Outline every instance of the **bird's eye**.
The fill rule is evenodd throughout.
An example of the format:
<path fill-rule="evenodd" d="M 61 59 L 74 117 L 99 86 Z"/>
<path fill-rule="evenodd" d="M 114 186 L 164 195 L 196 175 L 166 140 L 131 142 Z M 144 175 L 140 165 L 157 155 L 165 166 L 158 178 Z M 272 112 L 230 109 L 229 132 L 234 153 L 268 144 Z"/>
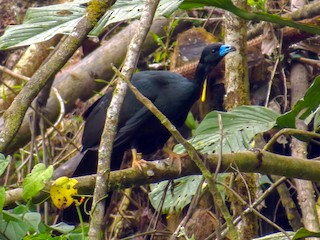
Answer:
<path fill-rule="evenodd" d="M 216 49 L 212 49 L 212 53 L 215 53 L 216 51 Z"/>

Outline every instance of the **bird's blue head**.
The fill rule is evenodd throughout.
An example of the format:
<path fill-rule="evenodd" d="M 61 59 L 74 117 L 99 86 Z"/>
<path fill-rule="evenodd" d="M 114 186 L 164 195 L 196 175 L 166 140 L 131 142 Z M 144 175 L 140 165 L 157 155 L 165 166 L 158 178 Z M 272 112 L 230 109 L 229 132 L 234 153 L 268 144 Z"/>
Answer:
<path fill-rule="evenodd" d="M 233 46 L 219 43 L 215 43 L 207 46 L 204 48 L 200 59 L 200 68 L 206 69 L 205 70 L 205 72 L 208 73 L 212 67 L 216 66 L 219 62 L 219 61 L 223 59 L 224 56 L 231 52 L 236 51 L 236 50 Z"/>
<path fill-rule="evenodd" d="M 230 52 L 237 50 L 233 47 L 234 46 L 224 44 L 220 46 L 219 52 L 219 56 L 222 57 L 223 57 Z"/>

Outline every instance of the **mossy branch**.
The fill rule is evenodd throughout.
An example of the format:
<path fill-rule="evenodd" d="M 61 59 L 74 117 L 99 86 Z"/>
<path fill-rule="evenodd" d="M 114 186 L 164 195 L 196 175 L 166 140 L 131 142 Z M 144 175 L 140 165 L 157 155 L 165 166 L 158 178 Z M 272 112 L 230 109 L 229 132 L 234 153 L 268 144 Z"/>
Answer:
<path fill-rule="evenodd" d="M 222 154 L 222 160 L 219 172 L 234 172 L 236 168 L 237 171 L 255 173 L 260 173 L 266 175 L 274 175 L 283 176 L 289 178 L 296 178 L 320 182 L 320 161 L 301 159 L 272 153 L 262 150 L 257 149 L 254 151 L 249 151 L 234 153 L 228 153 Z M 181 168 L 175 164 L 168 160 L 152 161 L 148 162 L 148 164 L 143 166 L 143 171 L 134 168 L 130 168 L 122 170 L 114 171 L 110 172 L 110 190 L 121 189 L 159 182 L 166 180 L 170 180 L 185 176 L 200 174 L 200 171 L 190 157 L 185 157 L 181 163 Z M 92 192 L 95 181 L 95 175 L 88 175 L 90 176 L 77 177 L 78 182 L 77 186 L 80 192 L 87 192 L 90 188 Z M 21 197 L 22 189 L 18 188 L 13 190 L 7 190 L 6 195 L 5 206 L 11 205 L 22 200 Z M 203 157 L 210 172 L 214 172 L 219 161 L 219 154 L 211 154 Z M 44 191 L 38 197 L 34 199 L 34 202 L 42 200 L 47 196 L 51 183 L 48 183 Z"/>

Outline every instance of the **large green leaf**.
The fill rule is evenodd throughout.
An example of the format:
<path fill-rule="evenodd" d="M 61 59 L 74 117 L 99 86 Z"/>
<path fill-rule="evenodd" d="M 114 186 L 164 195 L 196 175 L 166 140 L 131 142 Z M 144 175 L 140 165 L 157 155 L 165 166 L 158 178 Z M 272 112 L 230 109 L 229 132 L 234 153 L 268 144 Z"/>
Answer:
<path fill-rule="evenodd" d="M 71 33 L 75 26 L 83 16 L 85 12 L 85 8 L 80 5 L 89 1 L 87 0 L 75 0 L 73 2 L 36 8 L 29 8 L 24 19 L 24 23 L 20 25 L 15 25 L 7 27 L 5 33 L 0 38 L 0 49 L 6 49 L 16 47 L 24 46 L 48 40 L 58 34 L 66 34 Z"/>
<path fill-rule="evenodd" d="M 241 106 L 230 112 L 222 112 L 214 111 L 208 114 L 199 126 L 195 132 L 195 137 L 190 140 L 190 142 L 195 148 L 203 153 L 215 153 L 220 147 L 219 143 L 220 137 L 219 131 L 218 116 L 220 113 L 222 120 L 223 135 L 222 146 L 222 151 L 225 153 L 242 151 L 250 148 L 250 143 L 256 134 L 259 133 L 264 132 L 270 129 L 274 126 L 279 115 L 270 109 L 258 106 Z M 181 145 L 176 145 L 175 151 L 180 153 L 185 151 Z"/>
<path fill-rule="evenodd" d="M 3 211 L 0 215 L 0 236 L 4 236 L 5 238 L 3 239 L 23 239 L 23 238 L 26 234 L 29 228 L 28 229 L 28 224 L 23 221 L 19 215 L 14 214 L 7 211 Z"/>
<path fill-rule="evenodd" d="M 165 181 L 158 183 L 150 184 L 151 191 L 149 194 L 149 199 L 152 205 L 156 209 L 158 209 L 164 194 L 165 189 L 167 189 L 166 196 L 163 205 L 162 209 L 162 213 L 167 214 L 165 213 L 179 212 L 187 205 L 190 203 L 192 198 L 196 192 L 197 189 L 202 178 L 202 176 L 195 175 L 191 176 L 184 177 L 177 179 L 172 182 L 173 186 L 166 187 L 169 181 Z"/>
<path fill-rule="evenodd" d="M 90 0 L 74 0 L 73 2 L 37 8 L 29 8 L 27 12 L 25 20 L 23 24 L 8 27 L 3 36 L 0 37 L 0 50 L 29 45 L 47 40 L 58 34 L 69 34 L 86 12 L 84 5 Z M 300 23 L 274 15 L 263 12 L 251 12 L 235 7 L 231 0 L 161 0 L 157 10 L 156 15 L 168 15 L 177 9 L 180 4 L 182 8 L 187 9 L 197 7 L 212 6 L 221 8 L 231 12 L 247 20 L 258 20 L 271 22 L 283 26 L 290 26 L 308 32 L 315 34 L 320 34 L 320 28 L 313 26 Z M 112 23 L 140 17 L 145 1 L 121 0 L 117 0 L 110 10 L 105 13 L 96 26 L 88 35 L 97 36 L 104 30 L 106 26 Z"/>
<path fill-rule="evenodd" d="M 275 124 L 278 114 L 269 109 L 258 106 L 241 106 L 230 112 L 212 112 L 208 114 L 195 131 L 196 136 L 192 139 L 190 141 L 196 149 L 201 151 L 203 153 L 211 153 L 216 151 L 219 147 L 219 141 L 220 137 L 219 133 L 218 114 L 221 114 L 222 118 L 223 132 L 223 152 L 235 152 L 244 150 L 249 148 L 250 143 L 256 134 L 266 131 L 272 128 Z M 163 213 L 166 213 L 174 211 L 180 211 L 191 201 L 192 197 L 195 193 L 200 181 L 200 176 L 189 176 L 174 180 L 173 189 L 167 190 L 166 197 L 163 206 Z M 157 209 L 163 196 L 163 193 L 169 181 L 165 181 L 160 183 L 151 185 L 151 193 L 149 194 L 149 198 L 153 206 Z M 175 151 L 179 153 L 185 152 L 181 144 L 175 147 Z M 223 181 L 225 175 L 219 174 L 218 181 Z M 219 186 L 219 192 L 223 195 L 223 188 Z"/>
<path fill-rule="evenodd" d="M 29 173 L 23 182 L 23 187 L 22 198 L 26 200 L 29 200 L 45 187 L 46 182 L 52 177 L 53 171 L 53 167 L 51 164 L 47 169 L 44 164 L 40 163 L 36 165 L 35 165 L 31 173 Z"/>
<path fill-rule="evenodd" d="M 110 10 L 106 12 L 100 20 L 97 25 L 89 34 L 89 36 L 98 36 L 103 30 L 109 24 L 126 20 L 140 17 L 144 6 L 145 5 L 145 1 L 121 0 L 117 0 Z M 161 0 L 158 5 L 157 10 L 155 16 L 168 16 L 173 12 L 178 9 L 179 5 L 184 1 L 182 0 Z"/>
<path fill-rule="evenodd" d="M 29 45 L 47 40 L 58 34 L 69 34 L 84 15 L 86 11 L 84 5 L 90 1 L 88 0 L 75 0 L 75 1 L 68 3 L 53 5 L 37 8 L 29 8 L 28 10 L 23 24 L 11 26 L 7 28 L 3 36 L 0 37 L 0 50 L 5 49 Z M 105 13 L 96 26 L 88 35 L 95 36 L 100 34 L 104 29 L 109 24 L 121 21 L 140 17 L 145 1 L 122 0 L 117 0 L 110 10 Z M 183 0 L 161 0 L 157 9 L 156 15 L 167 15 L 176 10 L 182 1 Z"/>
<path fill-rule="evenodd" d="M 277 123 L 279 127 L 286 128 L 293 128 L 297 127 L 295 126 L 296 118 L 299 117 L 299 119 L 304 120 L 313 118 L 313 116 L 318 116 L 314 113 L 318 112 L 317 109 L 319 109 L 320 101 L 320 76 L 318 76 L 314 81 L 305 94 L 303 98 L 298 101 L 295 105 L 292 110 L 281 116 L 277 119 Z M 319 122 L 319 120 L 316 121 Z"/>

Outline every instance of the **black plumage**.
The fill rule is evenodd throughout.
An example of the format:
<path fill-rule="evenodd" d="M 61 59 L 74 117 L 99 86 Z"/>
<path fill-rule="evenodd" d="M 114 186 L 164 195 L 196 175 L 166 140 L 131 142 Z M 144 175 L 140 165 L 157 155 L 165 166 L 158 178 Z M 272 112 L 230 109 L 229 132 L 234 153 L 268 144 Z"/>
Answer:
<path fill-rule="evenodd" d="M 191 107 L 200 96 L 205 78 L 224 56 L 230 52 L 235 51 L 235 48 L 229 45 L 217 44 L 213 44 L 204 48 L 193 80 L 190 80 L 176 73 L 165 71 L 144 71 L 134 74 L 131 81 L 134 86 L 145 96 L 152 101 L 155 106 L 178 128 L 183 125 Z M 163 146 L 170 136 L 170 134 L 167 130 L 153 114 L 141 103 L 136 98 L 132 92 L 128 90 L 124 99 L 120 114 L 118 128 L 113 147 L 111 170 L 118 169 L 121 163 L 123 153 L 130 148 L 134 148 L 139 152 L 146 154 L 152 153 Z M 80 163 L 73 176 L 83 175 L 95 172 L 96 164 L 92 161 L 97 158 L 97 151 L 102 133 L 106 115 L 106 112 L 111 100 L 112 92 L 108 92 L 99 99 L 85 112 L 84 117 L 86 121 L 82 141 L 82 147 Z"/>
<path fill-rule="evenodd" d="M 150 99 L 157 108 L 178 128 L 184 124 L 188 113 L 191 107 L 200 96 L 205 78 L 225 55 L 236 50 L 232 46 L 220 44 L 213 44 L 204 48 L 193 80 L 190 80 L 176 73 L 165 71 L 145 71 L 134 74 L 131 81 L 134 86 L 145 96 Z M 119 118 L 118 130 L 114 142 L 111 163 L 111 170 L 119 169 L 121 164 L 124 152 L 130 148 L 134 148 L 139 152 L 146 154 L 152 153 L 163 146 L 170 136 L 170 134 L 167 130 L 153 114 L 141 103 L 136 98 L 132 92 L 128 90 L 124 99 Z M 54 178 L 58 178 L 62 175 L 73 176 L 78 176 L 96 173 L 97 160 L 98 158 L 98 150 L 106 116 L 106 112 L 110 103 L 112 95 L 112 90 L 104 95 L 99 99 L 85 112 L 84 117 L 86 121 L 82 139 L 82 151 L 55 171 Z M 62 218 L 63 221 L 74 224 L 78 222 L 78 218 L 74 207 L 65 208 Z M 107 200 L 109 205 L 111 192 L 109 196 Z"/>

